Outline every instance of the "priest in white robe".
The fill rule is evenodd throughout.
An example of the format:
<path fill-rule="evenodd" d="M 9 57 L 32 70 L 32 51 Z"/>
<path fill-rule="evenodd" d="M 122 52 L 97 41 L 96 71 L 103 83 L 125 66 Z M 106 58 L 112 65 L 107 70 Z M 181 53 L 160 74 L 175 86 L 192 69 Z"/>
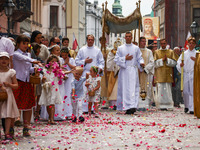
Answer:
<path fill-rule="evenodd" d="M 191 38 L 188 39 L 188 42 L 189 50 L 185 51 L 184 54 L 184 61 L 182 64 L 182 53 L 180 56 L 177 62 L 177 64 L 176 66 L 178 71 L 181 73 L 181 67 L 183 67 L 184 72 L 183 77 L 184 75 L 183 81 L 184 85 L 183 92 L 183 97 L 185 108 L 185 113 L 187 113 L 189 111 L 190 114 L 194 114 L 193 93 L 193 87 L 194 71 L 194 67 L 196 52 L 195 48 L 196 44 L 196 43 L 195 39 L 191 37 Z"/>
<path fill-rule="evenodd" d="M 143 70 L 141 70 L 139 74 L 140 82 L 140 93 L 141 95 L 143 91 L 146 95 L 146 97 L 142 98 L 140 95 L 139 102 L 139 107 L 138 105 L 139 110 L 144 110 L 150 107 L 150 103 L 154 101 L 153 98 L 153 86 L 152 81 L 153 83 L 154 67 L 154 60 L 152 52 L 150 49 L 146 48 L 146 38 L 144 37 L 140 37 L 140 49 L 142 53 L 142 58 L 143 56 L 145 66 Z"/>
<path fill-rule="evenodd" d="M 77 55 L 75 60 L 76 64 L 76 66 L 84 66 L 84 71 L 82 76 L 86 76 L 86 73 L 89 73 L 92 66 L 97 66 L 101 72 L 103 71 L 104 67 L 104 59 L 102 53 L 99 48 L 94 46 L 94 36 L 92 35 L 87 35 L 86 39 L 87 41 L 87 45 L 82 47 L 79 51 Z M 83 102 L 83 112 L 88 112 L 88 103 L 86 99 L 84 99 Z M 84 85 L 86 84 L 83 84 L 84 88 L 84 91 L 88 90 L 87 89 Z"/>
<path fill-rule="evenodd" d="M 154 52 L 155 68 L 154 81 L 156 85 L 156 98 L 155 96 L 156 107 L 161 110 L 173 110 L 174 102 L 173 104 L 172 92 L 173 74 L 173 67 L 175 67 L 177 63 L 178 56 L 173 50 L 169 49 L 166 48 L 167 44 L 167 41 L 164 39 L 163 38 L 160 42 L 161 46 L 161 49 L 157 50 Z"/>
<path fill-rule="evenodd" d="M 119 47 L 118 48 L 116 55 L 114 60 L 119 67 L 120 65 L 120 70 L 118 76 L 118 83 L 117 102 L 117 110 L 122 111 L 122 110 L 126 110 L 126 114 L 134 114 L 138 105 L 139 93 L 139 82 L 138 67 L 144 67 L 144 61 L 142 57 L 142 54 L 138 46 L 132 44 L 132 33 L 130 32 L 126 32 L 125 37 L 126 43 Z"/>

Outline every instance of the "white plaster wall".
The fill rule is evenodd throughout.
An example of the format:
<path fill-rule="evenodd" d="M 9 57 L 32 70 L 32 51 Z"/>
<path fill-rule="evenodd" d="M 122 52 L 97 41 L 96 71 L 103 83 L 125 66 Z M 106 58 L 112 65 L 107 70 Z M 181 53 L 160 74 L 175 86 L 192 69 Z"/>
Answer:
<path fill-rule="evenodd" d="M 61 2 L 56 1 L 58 0 L 53 0 L 50 2 L 44 2 L 43 4 L 42 15 L 43 13 L 42 20 L 43 30 L 43 34 L 47 34 L 47 36 L 49 36 L 50 20 L 50 6 L 58 6 L 58 28 L 60 28 L 61 29 L 57 36 L 61 36 L 60 35 L 63 37 L 65 36 L 65 22 L 66 16 L 65 18 L 65 13 L 62 8 L 63 5 L 65 8 L 65 5 L 63 1 Z"/>

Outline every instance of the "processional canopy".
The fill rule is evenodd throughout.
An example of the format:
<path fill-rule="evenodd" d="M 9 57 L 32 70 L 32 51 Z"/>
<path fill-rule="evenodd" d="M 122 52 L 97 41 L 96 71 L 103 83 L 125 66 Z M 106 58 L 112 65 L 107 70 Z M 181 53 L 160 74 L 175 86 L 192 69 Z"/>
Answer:
<path fill-rule="evenodd" d="M 102 25 L 104 28 L 104 33 L 105 31 L 108 35 L 110 32 L 115 33 L 124 33 L 128 31 L 135 30 L 133 29 L 138 29 L 140 25 L 140 29 L 142 29 L 142 23 L 141 25 L 142 20 L 142 16 L 140 12 L 140 6 L 139 8 L 137 4 L 137 8 L 136 8 L 133 13 L 126 17 L 118 17 L 114 15 L 106 8 L 105 9 L 103 13 L 102 20 Z"/>

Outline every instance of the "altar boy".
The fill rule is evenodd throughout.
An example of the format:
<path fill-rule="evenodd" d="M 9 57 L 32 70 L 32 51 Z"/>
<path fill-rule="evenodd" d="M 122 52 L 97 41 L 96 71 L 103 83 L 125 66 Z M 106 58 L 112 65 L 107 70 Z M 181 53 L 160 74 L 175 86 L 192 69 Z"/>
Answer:
<path fill-rule="evenodd" d="M 193 85 L 194 71 L 194 67 L 196 52 L 195 48 L 196 44 L 196 41 L 194 37 L 190 37 L 188 40 L 188 42 L 189 50 L 185 51 L 184 54 L 184 61 L 182 64 L 182 53 L 180 56 L 177 62 L 177 69 L 181 74 L 181 67 L 183 67 L 184 73 L 184 80 L 183 97 L 185 108 L 185 113 L 187 113 L 189 111 L 190 114 L 194 114 L 193 96 Z"/>

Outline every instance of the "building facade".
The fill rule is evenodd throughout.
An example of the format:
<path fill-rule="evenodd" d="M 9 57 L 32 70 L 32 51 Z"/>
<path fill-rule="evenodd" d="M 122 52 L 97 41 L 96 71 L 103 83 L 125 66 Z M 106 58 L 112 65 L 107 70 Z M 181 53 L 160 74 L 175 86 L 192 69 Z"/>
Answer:
<path fill-rule="evenodd" d="M 20 23 L 27 19 L 29 17 L 33 14 L 31 11 L 31 0 L 15 0 L 11 1 L 13 2 L 15 6 L 13 12 L 12 16 L 10 18 L 10 33 L 11 33 L 13 37 L 15 37 L 21 33 L 20 28 Z M 9 1 L 5 0 L 1 0 L 0 3 L 0 32 L 4 34 L 7 34 L 8 30 L 8 19 L 6 15 L 5 16 L 4 5 Z"/>
<path fill-rule="evenodd" d="M 73 38 L 73 34 L 74 34 L 77 40 L 79 47 L 79 48 L 86 44 L 86 34 L 85 30 L 86 26 L 86 15 L 85 17 L 86 11 L 86 1 L 84 0 L 67 0 L 66 3 L 66 17 L 67 33 L 67 37 L 68 37 L 70 41 L 70 45 L 72 45 Z"/>
<path fill-rule="evenodd" d="M 99 39 L 102 35 L 102 28 L 101 24 L 102 14 L 102 8 L 98 7 L 98 1 L 94 1 L 94 4 L 90 3 L 91 2 L 86 2 L 86 35 L 91 34 L 95 36 L 95 45 L 99 47 L 100 47 Z"/>
<path fill-rule="evenodd" d="M 160 23 L 160 33 L 159 37 L 160 39 L 165 38 L 165 0 L 158 0 L 154 1 L 154 6 L 153 10 L 154 8 L 154 13 L 155 17 L 159 17 Z"/>
<path fill-rule="evenodd" d="M 43 4 L 41 12 L 42 14 L 40 19 L 39 17 L 36 21 L 39 23 L 41 18 L 42 30 L 43 35 L 49 38 L 57 36 L 58 37 L 61 39 L 66 36 L 66 5 L 65 0 L 43 0 Z"/>
<path fill-rule="evenodd" d="M 171 47 L 172 48 L 176 46 L 184 46 L 188 32 L 192 32 L 190 27 L 193 21 L 196 21 L 200 26 L 200 1 L 198 0 L 156 0 L 154 4 L 154 8 L 153 8 L 155 16 L 158 16 L 160 19 L 160 39 L 163 38 L 167 39 L 168 43 Z M 199 33 L 196 38 L 198 39 L 200 38 Z"/>
<path fill-rule="evenodd" d="M 29 18 L 27 20 L 26 19 L 24 24 L 28 24 L 30 21 L 31 26 L 30 24 L 31 28 L 31 32 L 35 30 L 37 30 L 41 32 L 43 32 L 43 24 L 42 20 L 43 16 L 43 0 L 31 0 L 31 10 L 33 13 L 33 15 Z"/>

